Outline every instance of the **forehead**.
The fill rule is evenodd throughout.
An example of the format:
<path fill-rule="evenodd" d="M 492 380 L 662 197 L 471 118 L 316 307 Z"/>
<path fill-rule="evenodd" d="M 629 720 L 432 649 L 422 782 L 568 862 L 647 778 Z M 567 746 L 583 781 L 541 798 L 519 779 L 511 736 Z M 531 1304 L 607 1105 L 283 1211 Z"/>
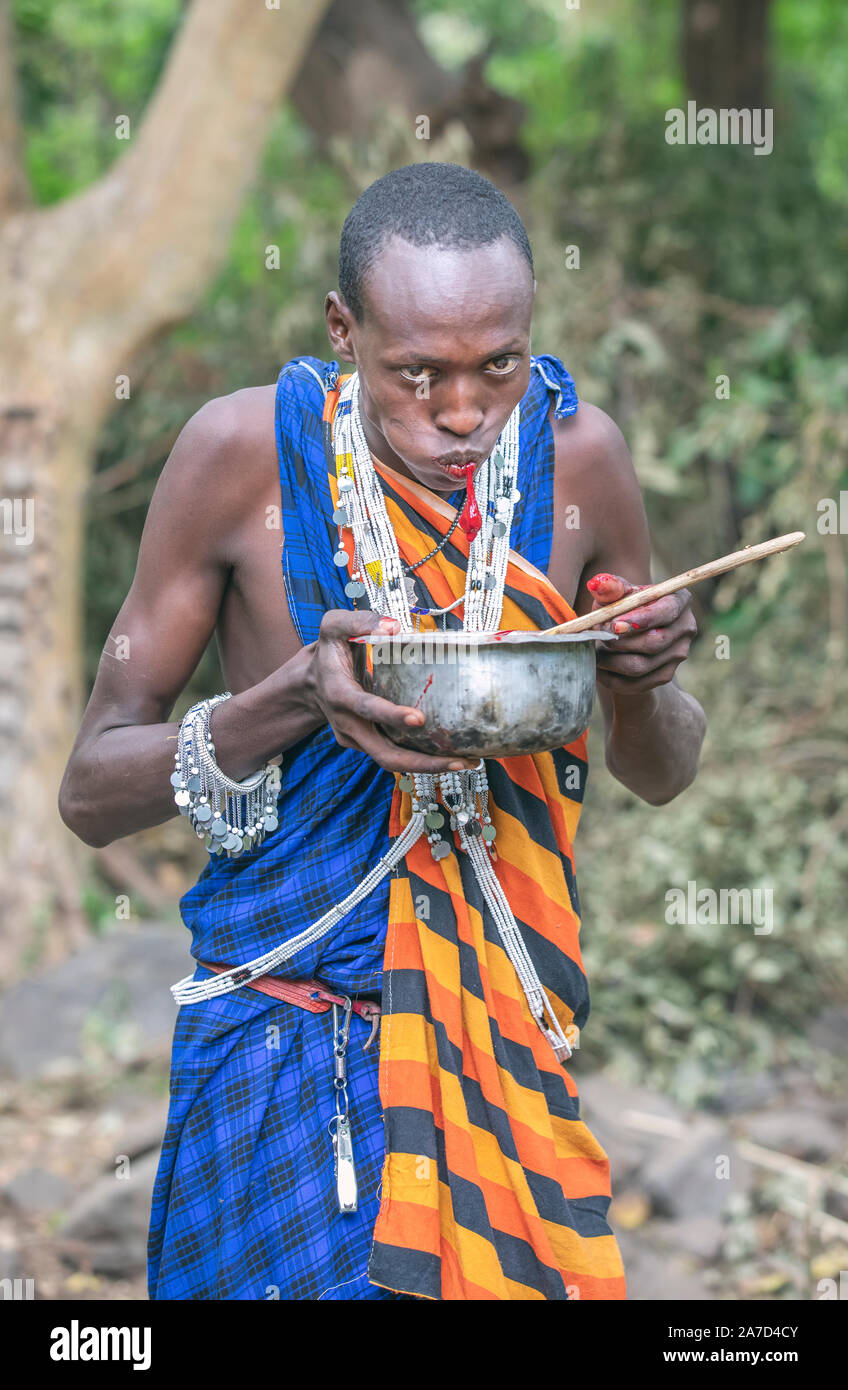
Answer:
<path fill-rule="evenodd" d="M 429 340 L 443 342 L 447 335 L 466 339 L 496 335 L 506 338 L 529 330 L 533 299 L 533 276 L 529 265 L 519 249 L 507 236 L 487 245 L 466 249 L 432 246 L 418 247 L 394 237 L 387 240 L 365 277 L 362 289 L 366 327 L 387 347 L 415 346 L 420 352 Z"/>

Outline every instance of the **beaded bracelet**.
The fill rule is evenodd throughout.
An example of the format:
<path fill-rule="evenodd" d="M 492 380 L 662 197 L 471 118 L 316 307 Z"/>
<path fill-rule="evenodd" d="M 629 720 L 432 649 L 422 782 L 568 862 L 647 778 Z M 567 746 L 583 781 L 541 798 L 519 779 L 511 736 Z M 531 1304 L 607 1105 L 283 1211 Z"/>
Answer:
<path fill-rule="evenodd" d="M 272 762 L 243 782 L 236 782 L 221 771 L 214 759 L 215 749 L 210 730 L 212 709 L 231 696 L 230 691 L 199 702 L 190 708 L 180 724 L 174 774 L 169 778 L 175 790 L 174 800 L 181 814 L 187 817 L 209 852 L 234 859 L 262 843 L 266 834 L 278 829 L 277 803 L 280 792 L 281 776 L 280 766 Z"/>

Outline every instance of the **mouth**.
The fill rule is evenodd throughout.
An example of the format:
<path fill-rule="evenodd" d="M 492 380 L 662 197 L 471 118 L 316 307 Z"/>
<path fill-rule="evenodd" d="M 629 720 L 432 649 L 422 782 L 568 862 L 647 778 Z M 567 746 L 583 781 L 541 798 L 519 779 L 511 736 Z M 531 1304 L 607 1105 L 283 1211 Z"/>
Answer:
<path fill-rule="evenodd" d="M 433 459 L 433 463 L 446 475 L 455 481 L 461 481 L 466 479 L 469 466 L 477 467 L 481 461 L 481 455 L 474 455 L 457 460 L 453 458 Z"/>

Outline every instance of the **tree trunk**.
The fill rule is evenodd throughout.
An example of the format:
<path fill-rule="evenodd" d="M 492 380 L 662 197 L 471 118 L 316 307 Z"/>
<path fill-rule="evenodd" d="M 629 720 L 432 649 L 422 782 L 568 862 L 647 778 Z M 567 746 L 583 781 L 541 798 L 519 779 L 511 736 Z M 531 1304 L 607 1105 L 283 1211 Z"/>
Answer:
<path fill-rule="evenodd" d="M 386 108 L 398 108 L 410 114 L 410 126 L 420 115 L 429 118 L 429 137 L 437 137 L 452 119 L 463 123 L 471 137 L 473 163 L 506 190 L 526 179 L 530 163 L 519 139 L 524 110 L 521 102 L 495 91 L 482 75 L 490 50 L 469 62 L 462 73 L 448 72 L 437 63 L 422 42 L 406 3 L 400 0 L 333 0 L 290 92 L 293 105 L 321 142 L 328 143 L 333 135 L 344 132 L 368 138 Z"/>
<path fill-rule="evenodd" d="M 83 504 L 97 433 L 115 400 L 115 377 L 129 372 L 134 353 L 160 330 L 190 312 L 226 255 L 235 218 L 258 164 L 272 116 L 296 72 L 329 0 L 280 0 L 279 9 L 253 0 L 198 0 L 188 9 L 143 122 L 125 153 L 96 185 L 63 203 L 43 209 L 31 208 L 20 161 L 11 57 L 0 55 L 0 133 L 6 142 L 0 172 L 0 521 L 0 969 L 5 979 L 27 964 L 57 958 L 85 931 L 79 900 L 81 848 L 61 823 L 56 805 L 59 782 L 79 721 L 81 698 L 81 547 Z M 10 28 L 8 0 L 0 0 L 0 36 Z"/>
<path fill-rule="evenodd" d="M 698 106 L 713 109 L 758 109 L 768 105 L 768 31 L 771 0 L 683 0 L 682 19 L 683 66 L 689 97 L 697 102 Z"/>

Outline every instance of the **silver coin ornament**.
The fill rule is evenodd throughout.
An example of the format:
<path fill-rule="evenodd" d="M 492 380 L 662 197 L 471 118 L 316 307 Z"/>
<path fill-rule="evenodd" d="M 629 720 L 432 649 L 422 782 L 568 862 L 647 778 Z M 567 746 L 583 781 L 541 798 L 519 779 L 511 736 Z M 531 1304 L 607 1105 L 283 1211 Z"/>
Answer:
<path fill-rule="evenodd" d="M 345 592 L 348 597 L 353 598 L 359 598 L 364 596 L 366 592 L 366 587 L 360 580 L 351 580 L 345 586 Z"/>
<path fill-rule="evenodd" d="M 434 859 L 440 860 L 448 856 L 451 852 L 450 847 L 445 841 L 440 840 L 431 845 L 431 854 Z"/>

